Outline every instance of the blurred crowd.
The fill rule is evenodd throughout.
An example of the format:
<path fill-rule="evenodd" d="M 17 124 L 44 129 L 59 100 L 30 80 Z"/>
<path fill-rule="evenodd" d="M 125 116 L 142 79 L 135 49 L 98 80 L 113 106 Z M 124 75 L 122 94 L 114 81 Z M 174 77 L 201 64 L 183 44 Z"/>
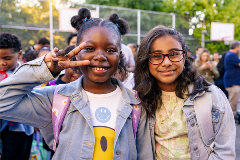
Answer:
<path fill-rule="evenodd" d="M 199 74 L 205 77 L 207 81 L 219 87 L 225 94 L 228 98 L 237 122 L 240 122 L 238 119 L 237 106 L 239 99 L 240 73 L 240 66 L 238 54 L 240 49 L 240 41 L 233 41 L 230 46 L 229 51 L 221 55 L 218 52 L 212 53 L 207 49 L 200 46 L 195 49 L 195 54 L 188 50 L 188 54 L 184 55 L 190 57 L 194 63 Z M 20 65 L 45 55 L 50 52 L 50 42 L 45 38 L 40 38 L 38 42 L 23 52 L 20 39 L 15 34 L 5 32 L 0 34 L 0 81 L 10 76 L 14 73 Z M 0 151 L 3 159 L 15 159 L 13 155 L 21 155 L 22 159 L 29 159 L 34 132 L 35 134 L 39 129 L 19 123 L 2 120 L 0 130 L 1 134 L 2 146 Z M 114 75 L 114 77 L 119 79 L 128 88 L 132 90 L 134 87 L 134 77 L 135 61 L 138 51 L 138 44 L 131 43 L 126 45 L 122 43 L 122 52 L 125 58 L 125 66 L 127 70 L 125 78 L 119 73 L 123 71 L 118 70 Z M 43 84 L 39 87 L 62 84 L 68 83 L 77 80 L 82 74 L 80 70 L 75 68 L 65 69 L 55 80 Z M 76 47 L 77 39 L 77 33 L 71 33 L 66 39 L 66 47 L 63 51 L 67 54 Z M 45 144 L 43 139 L 43 147 L 48 151 L 48 159 L 53 156 L 54 152 Z M 75 61 L 74 56 L 70 61 Z"/>

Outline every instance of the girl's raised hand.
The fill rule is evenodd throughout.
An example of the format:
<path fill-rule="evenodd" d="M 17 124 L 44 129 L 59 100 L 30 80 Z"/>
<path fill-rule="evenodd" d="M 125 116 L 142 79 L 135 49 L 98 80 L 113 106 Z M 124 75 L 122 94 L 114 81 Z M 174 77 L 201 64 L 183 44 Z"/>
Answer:
<path fill-rule="evenodd" d="M 82 61 L 70 61 L 70 58 L 74 56 L 79 53 L 82 49 L 86 47 L 86 43 L 84 42 L 82 43 L 66 55 L 64 50 L 59 50 L 56 48 L 54 48 L 54 50 L 50 52 L 46 55 L 44 60 L 48 68 L 54 76 L 58 74 L 63 70 L 67 68 L 75 67 L 79 66 L 86 65 L 90 64 L 90 61 L 86 60 Z"/>

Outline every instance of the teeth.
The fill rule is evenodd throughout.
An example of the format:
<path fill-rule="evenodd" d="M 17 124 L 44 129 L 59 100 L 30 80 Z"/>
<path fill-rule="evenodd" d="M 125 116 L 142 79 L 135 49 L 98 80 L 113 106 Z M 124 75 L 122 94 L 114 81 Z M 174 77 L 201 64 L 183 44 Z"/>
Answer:
<path fill-rule="evenodd" d="M 95 70 L 99 71 L 106 70 L 106 68 L 104 68 L 94 67 Z"/>

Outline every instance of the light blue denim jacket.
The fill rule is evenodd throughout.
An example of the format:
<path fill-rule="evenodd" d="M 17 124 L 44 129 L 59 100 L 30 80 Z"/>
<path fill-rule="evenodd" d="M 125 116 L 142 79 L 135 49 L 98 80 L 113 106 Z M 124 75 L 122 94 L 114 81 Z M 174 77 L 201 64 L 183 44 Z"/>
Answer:
<path fill-rule="evenodd" d="M 236 130 L 235 123 L 232 111 L 229 103 L 226 97 L 222 91 L 214 85 L 211 85 L 209 88 L 211 92 L 212 100 L 213 104 L 212 109 L 212 118 L 213 128 L 215 135 L 214 143 L 215 142 L 214 152 L 211 152 L 211 149 L 205 145 L 202 139 L 196 117 L 196 114 L 194 108 L 194 101 L 196 97 L 201 96 L 206 93 L 204 91 L 194 96 L 189 97 L 184 103 L 182 109 L 186 117 L 186 120 L 188 132 L 189 145 L 191 157 L 192 160 L 235 160 L 235 148 Z M 155 147 L 154 130 L 155 119 L 154 116 L 145 122 L 150 126 L 151 134 L 152 144 L 154 144 L 153 148 L 153 152 L 155 155 Z M 193 88 L 191 84 L 188 89 L 190 94 Z M 205 106 L 200 106 L 204 109 Z M 142 116 L 146 116 L 144 113 Z"/>
<path fill-rule="evenodd" d="M 55 86 L 39 88 L 33 88 L 45 82 L 54 79 L 43 60 L 44 57 L 24 64 L 10 77 L 0 82 L 0 118 L 12 121 L 15 121 L 40 128 L 40 130 L 46 142 L 52 147 L 54 138 L 52 124 L 52 102 Z M 86 94 L 82 87 L 82 78 L 79 79 L 71 83 L 60 89 L 58 93 L 66 96 L 70 96 L 71 103 L 62 125 L 62 129 L 59 136 L 59 144 L 53 158 L 55 160 L 60 160 L 64 159 L 71 160 L 79 159 L 90 160 L 93 158 L 94 147 L 95 141 L 91 115 L 90 113 L 89 102 Z M 131 116 L 132 106 L 129 104 L 139 104 L 139 100 L 136 99 L 134 94 L 123 86 L 121 82 L 112 78 L 112 82 L 120 87 L 123 97 L 123 105 L 118 111 L 115 134 L 113 160 L 134 160 L 138 159 L 146 160 L 150 160 L 154 159 L 153 146 L 151 139 L 150 133 L 152 129 L 150 127 L 145 121 L 144 116 L 141 117 L 137 135 L 137 142 L 135 142 L 133 133 Z"/>

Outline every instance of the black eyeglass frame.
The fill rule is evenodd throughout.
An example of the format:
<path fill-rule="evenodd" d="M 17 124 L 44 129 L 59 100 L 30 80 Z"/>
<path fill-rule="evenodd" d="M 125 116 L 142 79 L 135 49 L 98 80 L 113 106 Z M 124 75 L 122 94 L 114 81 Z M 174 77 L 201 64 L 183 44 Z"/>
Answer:
<path fill-rule="evenodd" d="M 167 54 L 161 54 L 164 56 L 162 61 L 159 63 L 155 64 L 150 61 L 150 59 L 151 55 L 155 52 L 149 54 L 149 58 L 148 58 L 150 63 L 154 65 L 158 65 L 162 63 L 164 60 L 166 55 L 170 61 L 173 62 L 179 62 L 183 59 L 184 59 L 186 52 L 183 50 L 173 50 L 171 51 Z M 169 57 L 169 56 L 172 51 L 182 51 L 183 52 L 182 55 L 183 55 L 182 59 L 181 59 L 178 61 L 172 61 Z"/>

